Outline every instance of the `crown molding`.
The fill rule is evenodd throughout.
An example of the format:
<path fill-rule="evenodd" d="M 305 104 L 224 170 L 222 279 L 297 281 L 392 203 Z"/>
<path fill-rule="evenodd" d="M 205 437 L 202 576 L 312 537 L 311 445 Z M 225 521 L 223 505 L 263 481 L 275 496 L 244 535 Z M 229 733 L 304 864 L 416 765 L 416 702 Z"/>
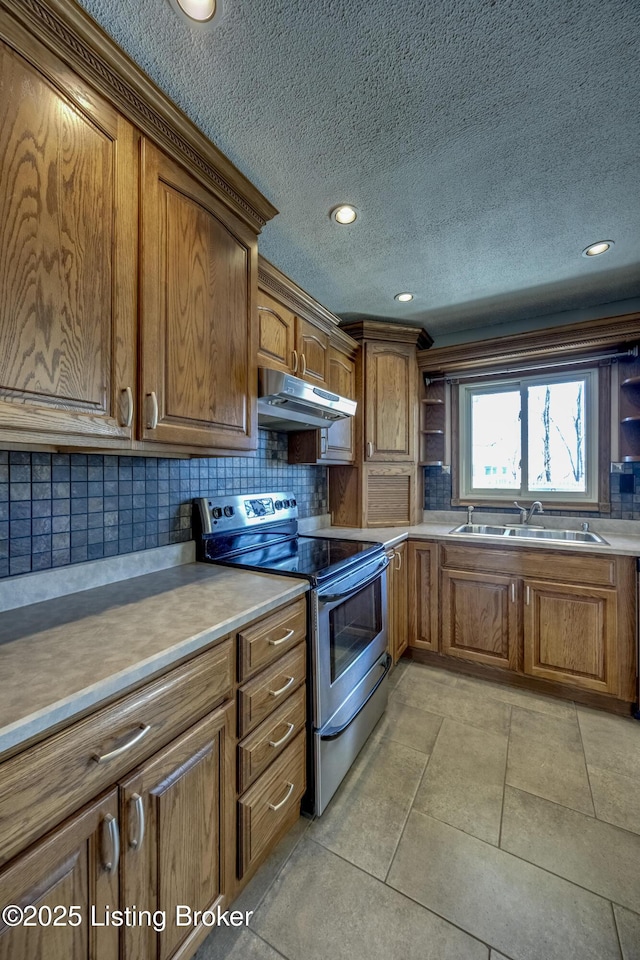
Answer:
<path fill-rule="evenodd" d="M 396 323 L 390 321 L 371 318 L 345 321 L 341 322 L 341 328 L 358 341 L 367 340 L 375 340 L 389 342 L 402 342 L 414 344 L 421 350 L 427 349 L 434 341 L 424 328 Z"/>
<path fill-rule="evenodd" d="M 640 312 L 616 317 L 607 317 L 592 321 L 544 329 L 498 338 L 464 343 L 446 347 L 423 350 L 418 353 L 418 366 L 421 371 L 432 373 L 447 373 L 463 370 L 468 371 L 489 370 L 493 367 L 552 359 L 570 359 L 619 348 L 640 341 Z"/>
<path fill-rule="evenodd" d="M 185 167 L 208 189 L 212 191 L 257 234 L 278 211 L 193 123 L 117 45 L 74 0 L 0 0 L 0 14 L 8 14 L 31 34 L 44 44 L 112 104 L 144 134 Z M 5 34 L 0 22 L 0 36 Z"/>

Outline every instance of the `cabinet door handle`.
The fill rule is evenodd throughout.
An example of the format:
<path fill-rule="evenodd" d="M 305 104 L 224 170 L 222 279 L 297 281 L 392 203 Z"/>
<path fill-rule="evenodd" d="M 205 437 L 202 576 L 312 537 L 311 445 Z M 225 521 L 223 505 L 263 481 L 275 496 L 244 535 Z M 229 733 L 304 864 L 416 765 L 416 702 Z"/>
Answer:
<path fill-rule="evenodd" d="M 130 799 L 131 813 L 131 817 L 135 816 L 135 833 L 130 837 L 129 844 L 132 849 L 140 849 L 144 838 L 145 830 L 145 822 L 144 805 L 142 797 L 135 792 Z"/>
<path fill-rule="evenodd" d="M 151 408 L 151 414 L 146 425 L 150 429 L 156 429 L 158 424 L 158 404 L 157 397 L 155 392 L 150 392 L 147 396 L 150 402 Z"/>
<path fill-rule="evenodd" d="M 278 697 L 290 687 L 295 681 L 295 677 L 292 676 L 287 678 L 287 681 L 284 686 L 277 690 L 269 690 L 269 694 L 274 697 Z"/>
<path fill-rule="evenodd" d="M 300 356 L 301 368 L 301 374 L 303 377 L 306 373 L 306 359 L 304 354 L 303 352 Z"/>
<path fill-rule="evenodd" d="M 269 807 L 272 811 L 276 811 L 283 807 L 290 797 L 295 787 L 293 783 L 287 781 L 288 791 L 283 800 L 279 803 L 275 805 L 269 802 Z"/>
<path fill-rule="evenodd" d="M 298 354 L 296 350 L 292 350 L 292 370 L 294 374 L 298 372 Z"/>
<path fill-rule="evenodd" d="M 286 732 L 283 737 L 276 741 L 269 741 L 269 747 L 276 748 L 283 744 L 290 736 L 295 727 L 294 723 L 287 722 L 286 724 L 288 728 Z"/>
<path fill-rule="evenodd" d="M 129 750 L 138 743 L 151 731 L 151 725 L 140 725 L 140 729 L 124 744 L 106 754 L 101 755 L 97 753 L 92 754 L 94 760 L 98 763 L 105 763 Z"/>
<path fill-rule="evenodd" d="M 367 455 L 369 458 L 373 456 L 373 445 L 372 441 L 367 441 Z"/>
<path fill-rule="evenodd" d="M 125 395 L 126 403 L 126 414 L 124 417 L 124 421 L 123 426 L 130 428 L 133 422 L 134 408 L 133 395 L 131 387 L 128 386 L 121 391 Z"/>
<path fill-rule="evenodd" d="M 120 841 L 118 825 L 117 821 L 113 815 L 107 814 L 102 822 L 102 843 L 103 865 L 104 869 L 111 875 L 116 873 L 118 865 L 120 853 Z"/>
<path fill-rule="evenodd" d="M 515 582 L 511 582 L 511 601 L 515 603 Z"/>
<path fill-rule="evenodd" d="M 276 646 L 276 647 L 285 642 L 289 639 L 294 635 L 294 629 L 289 629 L 284 635 L 284 636 L 277 640 L 269 639 L 268 644 L 272 646 Z"/>
<path fill-rule="evenodd" d="M 400 570 L 402 566 L 402 556 L 400 552 L 398 551 L 394 551 L 394 554 L 398 561 L 395 567 L 396 571 Z"/>
<path fill-rule="evenodd" d="M 525 589 L 525 601 L 526 605 L 529 605 L 530 601 L 530 587 L 527 585 Z"/>

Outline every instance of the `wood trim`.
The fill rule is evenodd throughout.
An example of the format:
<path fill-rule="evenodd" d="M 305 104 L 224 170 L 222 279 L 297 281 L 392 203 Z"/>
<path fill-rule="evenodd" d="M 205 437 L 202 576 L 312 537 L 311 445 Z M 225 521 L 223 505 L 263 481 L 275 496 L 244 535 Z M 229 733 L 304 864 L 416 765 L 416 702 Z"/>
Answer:
<path fill-rule="evenodd" d="M 329 335 L 332 345 L 338 347 L 352 359 L 357 355 L 358 344 L 339 327 L 340 319 L 308 294 L 292 280 L 262 256 L 258 258 L 258 283 L 263 290 L 280 300 L 300 317 L 309 321 Z"/>
<path fill-rule="evenodd" d="M 183 165 L 257 233 L 278 211 L 215 146 L 196 126 L 116 44 L 80 6 L 67 0 L 0 0 L 0 9 L 7 12 L 45 44 L 105 97 L 142 132 L 149 137 L 174 159 Z"/>
<path fill-rule="evenodd" d="M 358 341 L 367 340 L 377 340 L 387 342 L 402 342 L 416 345 L 418 349 L 424 350 L 432 344 L 433 340 L 424 328 L 394 323 L 383 319 L 370 318 L 370 319 L 347 320 L 341 322 L 341 329 Z"/>
<path fill-rule="evenodd" d="M 461 370 L 475 371 L 500 367 L 513 363 L 533 362 L 549 358 L 586 356 L 632 343 L 640 340 L 640 312 L 626 315 L 602 318 L 597 320 L 539 330 L 503 337 L 463 343 L 451 346 L 419 351 L 418 356 L 418 365 L 421 372 L 440 373 Z"/>

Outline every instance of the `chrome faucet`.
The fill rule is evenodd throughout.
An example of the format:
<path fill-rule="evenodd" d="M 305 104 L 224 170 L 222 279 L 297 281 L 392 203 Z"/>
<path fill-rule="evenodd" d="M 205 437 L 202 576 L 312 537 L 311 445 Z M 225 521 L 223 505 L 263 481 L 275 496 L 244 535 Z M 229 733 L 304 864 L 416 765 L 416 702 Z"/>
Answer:
<path fill-rule="evenodd" d="M 514 505 L 520 512 L 520 522 L 523 524 L 527 524 L 534 513 L 538 513 L 542 514 L 544 511 L 540 501 L 534 501 L 529 508 L 521 506 L 517 501 L 514 501 Z"/>
<path fill-rule="evenodd" d="M 473 518 L 474 506 L 470 505 L 467 508 L 467 524 L 471 526 L 473 522 Z"/>

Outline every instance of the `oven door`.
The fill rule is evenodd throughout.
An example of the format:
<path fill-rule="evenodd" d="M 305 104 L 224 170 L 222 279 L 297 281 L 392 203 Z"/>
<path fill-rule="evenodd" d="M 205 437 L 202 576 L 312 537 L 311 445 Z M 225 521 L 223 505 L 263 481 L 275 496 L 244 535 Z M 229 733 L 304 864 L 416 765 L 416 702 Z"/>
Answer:
<path fill-rule="evenodd" d="M 387 592 L 386 569 L 389 562 L 385 554 L 375 557 L 348 575 L 324 585 L 312 593 L 313 619 L 312 637 L 314 692 L 314 727 L 320 730 L 339 709 L 385 651 L 387 646 Z"/>

